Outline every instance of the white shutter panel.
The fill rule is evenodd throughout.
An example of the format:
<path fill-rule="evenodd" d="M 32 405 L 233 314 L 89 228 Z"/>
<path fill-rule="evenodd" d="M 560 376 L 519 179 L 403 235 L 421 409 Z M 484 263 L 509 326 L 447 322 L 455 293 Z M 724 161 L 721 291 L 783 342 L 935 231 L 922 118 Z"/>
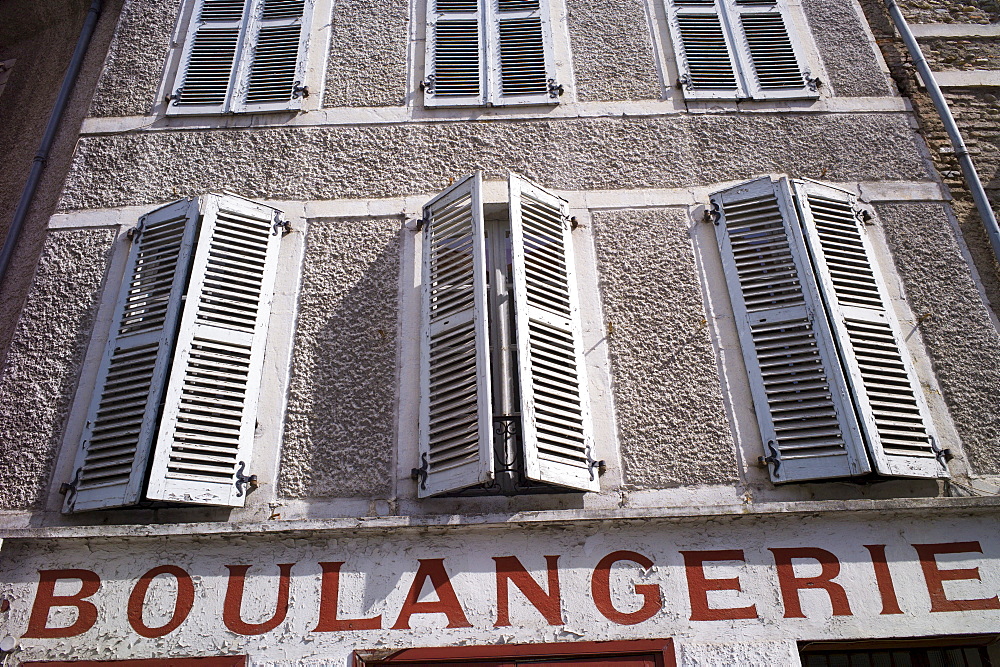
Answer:
<path fill-rule="evenodd" d="M 858 424 L 851 406 L 846 385 L 819 298 L 786 181 L 775 184 L 767 177 L 714 194 L 712 200 L 719 213 L 716 230 L 744 358 L 750 381 L 753 401 L 773 482 L 786 482 L 864 474 L 870 470 Z"/>
<path fill-rule="evenodd" d="M 457 183 L 427 204 L 424 210 L 423 250 L 422 337 L 420 368 L 419 448 L 421 477 L 418 483 L 419 497 L 426 497 L 490 481 L 493 477 L 492 419 L 485 247 L 481 190 L 481 176 L 478 172 Z"/>
<path fill-rule="evenodd" d="M 489 16 L 488 25 L 489 81 L 487 101 L 493 105 L 539 104 L 555 104 L 559 100 L 555 87 L 555 71 L 547 0 L 488 0 Z"/>
<path fill-rule="evenodd" d="M 239 481 L 240 475 L 249 476 L 267 326 L 270 314 L 280 235 L 280 211 L 232 196 L 209 195 L 202 198 L 201 222 L 175 351 L 167 387 L 146 496 L 151 500 L 230 506 L 243 506 L 247 487 Z"/>
<path fill-rule="evenodd" d="M 793 35 L 788 29 L 788 17 L 783 5 L 779 0 L 726 0 L 729 4 L 729 19 L 734 37 L 734 46 L 750 97 L 755 98 L 793 98 L 818 97 L 818 91 L 807 83 L 807 74 L 802 64 L 801 49 Z"/>
<path fill-rule="evenodd" d="M 243 55 L 240 61 L 238 81 L 231 110 L 239 112 L 259 112 L 301 109 L 306 68 L 306 59 L 313 8 L 313 0 L 257 0 L 248 25 Z"/>
<path fill-rule="evenodd" d="M 221 113 L 228 110 L 228 104 L 234 84 L 237 55 L 241 53 L 247 15 L 246 9 L 251 0 L 197 0 L 184 46 L 172 96 L 168 109 L 169 114 L 194 114 Z"/>
<path fill-rule="evenodd" d="M 114 324 L 99 371 L 76 461 L 73 488 L 66 496 L 65 511 L 84 511 L 132 504 L 140 499 L 150 448 L 154 439 L 164 382 L 170 365 L 197 222 L 197 201 L 183 200 L 161 208 L 144 216 L 133 240 L 113 320 Z"/>
<path fill-rule="evenodd" d="M 723 0 L 668 0 L 668 20 L 684 97 L 691 99 L 733 99 L 745 96 L 725 19 L 724 12 L 718 3 Z"/>
<path fill-rule="evenodd" d="M 484 66 L 487 61 L 486 46 L 484 38 L 484 15 L 480 0 L 427 0 L 426 41 L 425 66 L 428 74 L 424 82 L 424 104 L 429 107 L 444 106 L 483 105 L 485 100 L 485 85 Z"/>
<path fill-rule="evenodd" d="M 947 470 L 936 456 L 930 417 L 897 321 L 888 301 L 867 234 L 857 216 L 852 194 L 814 182 L 795 182 L 794 186 L 817 275 L 823 289 L 832 327 L 848 377 L 876 471 L 886 475 L 910 477 L 947 477 Z"/>
<path fill-rule="evenodd" d="M 588 491 L 599 491 L 599 481 L 593 455 L 593 442 L 585 374 L 578 301 L 576 291 L 567 202 L 511 173 L 509 180 L 513 278 L 522 429 L 526 476 L 530 479 Z"/>

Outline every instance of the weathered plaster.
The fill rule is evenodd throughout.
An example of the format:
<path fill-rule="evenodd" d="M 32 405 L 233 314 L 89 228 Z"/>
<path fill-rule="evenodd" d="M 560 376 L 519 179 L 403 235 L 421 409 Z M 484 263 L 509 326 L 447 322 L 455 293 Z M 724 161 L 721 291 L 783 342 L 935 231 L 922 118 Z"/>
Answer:
<path fill-rule="evenodd" d="M 396 345 L 399 272 L 399 217 L 342 218 L 311 221 L 308 232 L 279 482 L 279 495 L 291 497 L 379 497 L 391 493 L 395 441 Z"/>
<path fill-rule="evenodd" d="M 255 199 L 308 199 L 378 198 L 433 192 L 472 170 L 483 169 L 487 178 L 504 178 L 510 169 L 546 186 L 565 189 L 661 188 L 717 183 L 773 172 L 838 181 L 879 180 L 927 180 L 927 168 L 905 115 L 889 114 L 770 115 L 737 113 L 630 118 L 422 123 L 406 125 L 386 124 L 369 126 L 149 132 L 82 138 L 61 200 L 61 209 L 96 208 L 158 203 L 214 189 L 235 190 Z"/>
<path fill-rule="evenodd" d="M 157 102 L 156 94 L 164 72 L 165 61 L 171 45 L 171 38 L 183 0 L 127 0 L 93 99 L 90 114 L 94 116 L 123 116 L 148 114 Z"/>
<path fill-rule="evenodd" d="M 943 206 L 935 204 L 883 204 L 877 208 L 911 308 L 917 319 L 940 386 L 973 471 L 980 474 L 1000 474 L 1000 415 L 995 406 L 1000 391 L 1000 336 L 994 327 L 960 251 Z"/>
<path fill-rule="evenodd" d="M 568 0 L 567 5 L 568 24 L 572 49 L 577 98 L 583 101 L 660 99 L 660 84 L 655 65 L 649 25 L 642 0 Z"/>
<path fill-rule="evenodd" d="M 863 26 L 852 0 L 803 0 L 803 7 L 814 39 L 822 56 L 825 68 L 830 78 L 827 83 L 832 87 L 834 94 L 841 96 L 879 96 L 893 94 L 882 71 L 871 44 L 869 35 Z"/>
<path fill-rule="evenodd" d="M 731 484 L 737 477 L 733 444 L 723 404 L 717 367 L 706 325 L 706 316 L 687 228 L 688 220 L 684 209 L 597 211 L 592 216 L 607 326 L 625 483 L 636 490 L 694 484 Z"/>
<path fill-rule="evenodd" d="M 24 509 L 40 507 L 44 503 L 51 467 L 61 442 L 65 422 L 101 293 L 101 284 L 114 234 L 108 228 L 83 231 L 52 232 L 45 244 L 32 287 L 18 324 L 0 381 L 0 509 Z"/>
<path fill-rule="evenodd" d="M 406 86 L 406 50 L 408 35 L 408 0 L 338 0 L 334 3 L 331 44 L 327 65 L 326 87 L 323 103 L 325 107 L 349 106 L 397 106 L 405 104 Z"/>

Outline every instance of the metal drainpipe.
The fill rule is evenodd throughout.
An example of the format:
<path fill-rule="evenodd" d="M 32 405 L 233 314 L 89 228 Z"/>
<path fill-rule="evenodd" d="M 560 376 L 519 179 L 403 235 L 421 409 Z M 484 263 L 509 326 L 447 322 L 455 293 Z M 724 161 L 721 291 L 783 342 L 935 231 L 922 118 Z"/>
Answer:
<path fill-rule="evenodd" d="M 93 0 L 80 34 L 60 91 L 52 111 L 44 134 L 33 161 L 32 167 L 13 218 L 3 247 L 0 251 L 0 285 L 3 282 L 16 247 L 32 200 L 58 129 L 62 115 L 67 104 L 102 8 L 102 0 Z"/>
<path fill-rule="evenodd" d="M 966 183 L 975 203 L 989 238 L 996 260 L 1000 264 L 1000 228 L 974 164 L 945 98 L 919 46 L 895 0 L 885 0 L 889 12 L 914 62 L 948 134 L 961 167 Z"/>

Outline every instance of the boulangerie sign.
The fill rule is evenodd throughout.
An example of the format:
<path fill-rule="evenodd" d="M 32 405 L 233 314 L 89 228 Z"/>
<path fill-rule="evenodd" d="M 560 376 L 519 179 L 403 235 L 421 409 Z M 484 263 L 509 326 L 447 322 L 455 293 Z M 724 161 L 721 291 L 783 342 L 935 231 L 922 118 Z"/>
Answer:
<path fill-rule="evenodd" d="M 602 523 L 579 527 L 461 529 L 333 536 L 222 536 L 29 541 L 7 540 L 3 545 L 4 597 L 11 601 L 5 632 L 17 638 L 26 658 L 73 646 L 75 657 L 93 657 L 109 646 L 121 657 L 145 657 L 168 644 L 196 649 L 194 655 L 233 649 L 294 659 L 337 647 L 427 646 L 472 643 L 603 640 L 682 635 L 738 642 L 741 637 L 819 639 L 908 636 L 1000 631 L 1000 542 L 988 520 L 969 517 L 943 521 L 859 521 L 789 518 L 699 523 Z"/>

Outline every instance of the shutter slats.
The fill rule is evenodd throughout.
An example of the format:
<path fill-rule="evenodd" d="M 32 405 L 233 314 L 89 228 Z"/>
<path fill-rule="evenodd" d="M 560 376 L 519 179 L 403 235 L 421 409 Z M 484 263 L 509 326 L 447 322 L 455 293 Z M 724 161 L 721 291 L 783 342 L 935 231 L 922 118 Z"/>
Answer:
<path fill-rule="evenodd" d="M 194 41 L 187 62 L 178 99 L 174 101 L 176 105 L 221 106 L 226 101 L 230 88 L 236 51 L 240 32 L 238 28 L 203 28 L 194 35 Z"/>
<path fill-rule="evenodd" d="M 261 28 L 257 41 L 250 72 L 249 85 L 246 96 L 246 104 L 253 104 L 288 101 L 292 99 L 297 72 L 299 45 L 301 37 L 301 25 L 291 25 L 289 26 L 266 26 Z"/>
<path fill-rule="evenodd" d="M 273 19 L 298 18 L 303 16 L 305 9 L 305 4 L 304 0 L 264 0 L 262 19 L 267 20 Z"/>
<path fill-rule="evenodd" d="M 716 14 L 681 14 L 676 17 L 676 27 L 690 87 L 696 90 L 700 88 L 725 89 L 736 90 L 738 86 L 736 76 L 720 16 Z"/>
<path fill-rule="evenodd" d="M 760 87 L 764 89 L 785 88 L 803 88 L 804 80 L 795 55 L 790 38 L 780 13 L 765 13 L 763 14 L 742 14 L 740 19 L 748 45 L 755 74 Z"/>
<path fill-rule="evenodd" d="M 203 0 L 198 16 L 200 21 L 230 21 L 237 22 L 241 20 L 244 14 L 246 0 Z"/>
<path fill-rule="evenodd" d="M 545 95 L 548 89 L 544 45 L 541 20 L 538 16 L 519 19 L 502 19 L 499 23 L 499 36 L 501 80 L 501 94 L 505 96 L 510 95 Z"/>
<path fill-rule="evenodd" d="M 434 27 L 434 41 L 435 47 L 433 64 L 435 97 L 464 97 L 480 95 L 482 75 L 480 57 L 481 50 L 479 24 L 476 20 L 440 20 Z"/>

